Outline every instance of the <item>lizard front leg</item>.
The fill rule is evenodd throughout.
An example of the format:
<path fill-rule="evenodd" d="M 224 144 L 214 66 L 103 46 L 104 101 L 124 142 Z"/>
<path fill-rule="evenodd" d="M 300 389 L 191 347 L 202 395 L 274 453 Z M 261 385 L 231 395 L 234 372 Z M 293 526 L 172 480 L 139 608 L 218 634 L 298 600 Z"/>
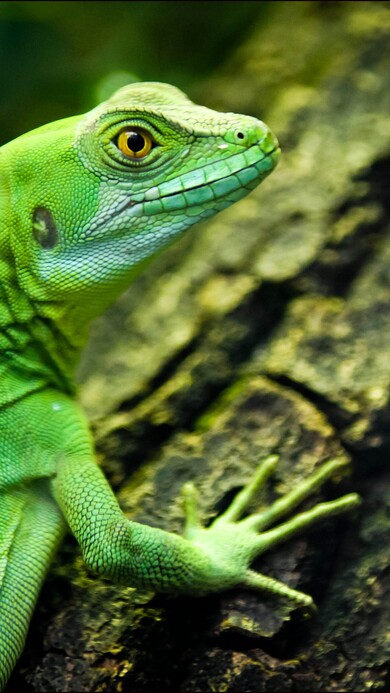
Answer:
<path fill-rule="evenodd" d="M 159 592 L 184 593 L 198 595 L 224 590 L 240 585 L 273 592 L 305 605 L 313 604 L 310 597 L 250 569 L 251 562 L 263 552 L 323 519 L 349 510 L 359 503 L 358 494 L 350 494 L 331 502 L 318 504 L 311 509 L 296 515 L 279 525 L 272 526 L 282 517 L 290 513 L 329 477 L 336 473 L 345 462 L 338 460 L 328 462 L 290 493 L 278 500 L 264 512 L 240 519 L 249 501 L 271 472 L 276 462 L 276 457 L 267 458 L 260 466 L 255 478 L 238 495 L 228 510 L 207 528 L 202 527 L 197 515 L 195 488 L 187 484 L 184 489 L 187 519 L 185 537 L 127 520 L 121 511 L 113 493 L 100 469 L 96 465 L 91 457 L 64 456 L 58 464 L 56 477 L 52 481 L 55 496 L 73 532 L 81 545 L 86 563 L 93 570 L 121 582 L 153 589 Z"/>
<path fill-rule="evenodd" d="M 212 573 L 212 565 L 207 553 L 185 538 L 153 527 L 130 521 L 124 516 L 106 479 L 91 457 L 67 456 L 60 460 L 55 477 L 52 481 L 54 495 L 62 510 L 72 531 L 80 544 L 85 562 L 91 570 L 126 584 L 149 588 L 159 592 L 186 593 L 208 591 L 207 575 Z"/>

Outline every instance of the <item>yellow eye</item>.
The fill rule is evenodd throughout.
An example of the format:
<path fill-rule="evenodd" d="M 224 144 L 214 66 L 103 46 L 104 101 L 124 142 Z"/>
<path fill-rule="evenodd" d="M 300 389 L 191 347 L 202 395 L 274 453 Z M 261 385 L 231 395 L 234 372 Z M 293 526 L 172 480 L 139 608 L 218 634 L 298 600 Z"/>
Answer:
<path fill-rule="evenodd" d="M 121 152 L 127 157 L 135 159 L 140 159 L 146 157 L 151 150 L 154 143 L 150 134 L 145 129 L 135 127 L 134 128 L 130 128 L 120 133 L 118 138 L 117 145 Z"/>

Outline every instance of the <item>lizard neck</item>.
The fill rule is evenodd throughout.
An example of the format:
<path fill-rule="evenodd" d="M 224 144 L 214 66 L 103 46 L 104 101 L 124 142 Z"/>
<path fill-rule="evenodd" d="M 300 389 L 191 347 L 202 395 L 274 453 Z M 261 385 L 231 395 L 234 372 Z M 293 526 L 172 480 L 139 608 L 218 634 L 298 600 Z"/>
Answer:
<path fill-rule="evenodd" d="M 11 400 L 19 399 L 29 393 L 48 386 L 54 387 L 72 395 L 75 389 L 73 375 L 82 347 L 87 339 L 87 329 L 81 330 L 76 339 L 74 334 L 61 329 L 61 323 L 58 319 L 63 306 L 50 303 L 32 301 L 19 285 L 11 254 L 1 252 L 0 268 L 0 376 L 2 385 L 0 389 L 0 405 L 9 404 Z"/>

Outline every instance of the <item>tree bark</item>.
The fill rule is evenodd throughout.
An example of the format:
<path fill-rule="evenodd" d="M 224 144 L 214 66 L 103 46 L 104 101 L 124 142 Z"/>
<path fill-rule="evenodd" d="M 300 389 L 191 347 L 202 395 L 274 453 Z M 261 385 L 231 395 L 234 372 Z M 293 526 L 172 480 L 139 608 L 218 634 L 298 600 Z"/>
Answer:
<path fill-rule="evenodd" d="M 254 567 L 314 596 L 319 613 L 311 618 L 289 604 L 242 590 L 198 600 L 156 598 L 87 575 L 74 539 L 68 538 L 43 590 L 22 659 L 7 690 L 76 691 L 389 691 L 390 553 L 389 472 L 390 314 L 390 4 L 377 2 L 278 2 L 227 64 L 191 95 L 197 101 L 221 110 L 243 112 L 263 118 L 280 138 L 284 158 L 276 171 L 255 193 L 209 222 L 191 230 L 148 269 L 96 325 L 80 371 L 80 397 L 93 422 L 99 456 L 124 510 L 134 519 L 178 532 L 182 529 L 181 485 L 190 478 L 198 484 L 204 518 L 215 516 L 250 477 L 262 457 L 276 450 L 281 462 L 260 503 L 286 491 L 332 455 L 347 454 L 351 460 L 351 474 L 328 483 L 312 502 L 357 490 L 364 500 L 359 512 L 329 522 L 265 555 Z"/>

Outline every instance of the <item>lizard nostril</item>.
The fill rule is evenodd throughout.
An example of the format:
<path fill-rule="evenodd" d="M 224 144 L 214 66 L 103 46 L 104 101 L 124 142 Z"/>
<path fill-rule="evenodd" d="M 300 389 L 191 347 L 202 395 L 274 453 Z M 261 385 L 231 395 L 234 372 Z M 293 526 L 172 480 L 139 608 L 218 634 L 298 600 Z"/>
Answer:
<path fill-rule="evenodd" d="M 238 130 L 234 133 L 235 135 L 235 139 L 237 140 L 244 141 L 246 138 L 246 132 L 243 130 Z"/>

